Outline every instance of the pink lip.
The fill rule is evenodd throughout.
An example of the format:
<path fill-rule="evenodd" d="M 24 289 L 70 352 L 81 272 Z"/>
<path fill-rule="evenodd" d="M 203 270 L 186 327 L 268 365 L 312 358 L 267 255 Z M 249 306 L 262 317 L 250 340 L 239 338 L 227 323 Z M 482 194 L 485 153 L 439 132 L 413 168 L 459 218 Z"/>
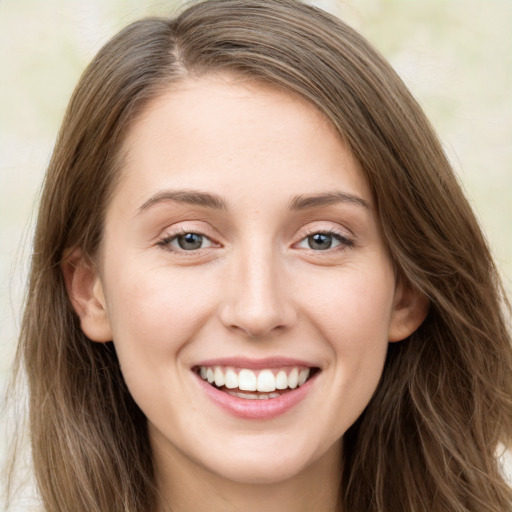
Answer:
<path fill-rule="evenodd" d="M 237 417 L 245 419 L 269 420 L 285 413 L 301 402 L 307 395 L 316 380 L 317 375 L 315 375 L 304 384 L 296 389 L 287 392 L 277 398 L 270 399 L 254 400 L 239 398 L 219 390 L 202 379 L 199 375 L 195 374 L 198 382 L 202 389 L 213 402 L 229 413 Z M 230 360 L 229 366 L 233 366 L 233 360 Z M 201 363 L 201 365 L 208 366 L 209 364 Z M 225 363 L 215 363 L 221 365 Z"/>
<path fill-rule="evenodd" d="M 251 369 L 255 370 L 268 368 L 285 367 L 289 366 L 306 367 L 316 367 L 309 362 L 303 360 L 279 357 L 272 357 L 260 359 L 252 359 L 241 357 L 231 357 L 229 358 L 221 358 L 211 359 L 199 362 L 194 366 L 228 366 Z"/>

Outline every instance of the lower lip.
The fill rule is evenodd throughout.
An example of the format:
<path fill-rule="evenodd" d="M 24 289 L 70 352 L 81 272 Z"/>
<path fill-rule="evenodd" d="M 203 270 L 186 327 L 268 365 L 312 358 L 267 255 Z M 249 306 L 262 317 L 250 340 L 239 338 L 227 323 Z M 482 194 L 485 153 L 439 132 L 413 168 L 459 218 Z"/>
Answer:
<path fill-rule="evenodd" d="M 234 396 L 219 390 L 203 380 L 200 376 L 196 375 L 200 385 L 209 398 L 216 404 L 229 413 L 239 418 L 248 419 L 266 420 L 274 418 L 284 414 L 305 399 L 313 384 L 317 376 L 314 376 L 301 386 L 291 391 L 285 393 L 279 397 L 270 399 L 245 399 Z"/>

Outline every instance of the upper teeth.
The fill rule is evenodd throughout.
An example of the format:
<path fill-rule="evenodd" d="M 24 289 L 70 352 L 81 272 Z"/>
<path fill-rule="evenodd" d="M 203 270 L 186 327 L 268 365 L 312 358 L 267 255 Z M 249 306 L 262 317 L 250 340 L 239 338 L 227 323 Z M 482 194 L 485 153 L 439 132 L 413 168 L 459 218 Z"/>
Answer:
<path fill-rule="evenodd" d="M 296 367 L 278 370 L 266 369 L 255 371 L 248 369 L 236 369 L 232 367 L 225 367 L 217 366 L 213 367 L 199 366 L 199 373 L 202 378 L 212 384 L 214 383 L 218 387 L 224 386 L 229 389 L 233 389 L 238 388 L 244 391 L 250 391 L 271 392 L 277 390 L 283 390 L 289 388 L 293 389 L 305 383 L 309 376 L 310 372 L 310 368 L 302 368 Z"/>

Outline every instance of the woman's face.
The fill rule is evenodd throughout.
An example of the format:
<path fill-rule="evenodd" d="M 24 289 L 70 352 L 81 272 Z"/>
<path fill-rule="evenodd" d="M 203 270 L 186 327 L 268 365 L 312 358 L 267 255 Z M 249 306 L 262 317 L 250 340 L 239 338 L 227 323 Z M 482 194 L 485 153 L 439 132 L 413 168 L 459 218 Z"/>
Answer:
<path fill-rule="evenodd" d="M 82 314 L 82 328 L 95 341 L 113 339 L 127 386 L 149 421 L 149 432 L 156 460 L 198 468 L 238 482 L 280 482 L 327 460 L 338 462 L 342 436 L 367 405 L 381 376 L 388 343 L 409 335 L 406 292 L 396 285 L 392 265 L 380 233 L 368 187 L 356 162 L 326 118 L 304 100 L 265 85 L 237 83 L 228 77 L 209 77 L 187 80 L 152 103 L 134 125 L 126 141 L 123 174 L 107 210 L 104 238 L 98 261 L 99 274 L 93 276 L 90 306 L 96 314 Z"/>

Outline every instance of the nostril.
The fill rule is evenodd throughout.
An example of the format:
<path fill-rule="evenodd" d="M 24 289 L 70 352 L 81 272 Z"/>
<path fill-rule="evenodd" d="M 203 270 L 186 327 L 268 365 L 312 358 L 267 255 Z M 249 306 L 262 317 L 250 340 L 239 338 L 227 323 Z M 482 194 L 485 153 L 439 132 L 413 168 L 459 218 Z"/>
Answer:
<path fill-rule="evenodd" d="M 276 333 L 283 331 L 287 327 L 284 325 L 277 325 L 265 326 L 260 323 L 253 322 L 253 323 L 246 322 L 242 325 L 233 324 L 228 326 L 228 329 L 236 333 L 242 334 L 247 337 L 256 340 L 264 338 Z"/>
<path fill-rule="evenodd" d="M 219 317 L 224 326 L 232 332 L 236 332 L 250 338 L 257 339 L 285 330 L 297 322 L 298 314 L 291 298 L 287 296 L 284 287 L 280 287 L 277 278 L 271 279 L 271 272 L 267 269 L 263 272 L 256 272 L 260 277 L 256 280 L 255 274 L 243 279 L 237 280 L 236 288 L 226 290 L 225 300 L 219 311 Z M 254 265 L 259 268 L 263 265 Z"/>

